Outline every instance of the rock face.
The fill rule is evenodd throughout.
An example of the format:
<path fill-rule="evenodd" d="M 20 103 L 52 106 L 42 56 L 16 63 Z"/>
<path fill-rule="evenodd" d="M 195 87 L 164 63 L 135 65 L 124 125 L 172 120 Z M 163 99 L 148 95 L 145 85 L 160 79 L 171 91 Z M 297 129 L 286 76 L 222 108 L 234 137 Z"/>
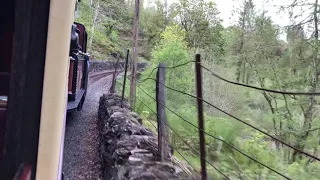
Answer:
<path fill-rule="evenodd" d="M 172 161 L 164 162 L 159 161 L 159 158 L 157 144 L 157 136 L 152 132 L 141 125 L 141 118 L 135 113 L 131 112 L 130 107 L 127 101 L 124 102 L 124 108 L 120 107 L 121 98 L 113 93 L 100 97 L 98 116 L 100 136 L 101 140 L 100 151 L 103 163 L 104 179 L 109 180 L 166 180 L 170 179 L 175 180 L 180 180 L 199 179 L 195 177 L 191 177 L 182 170 L 181 166 L 175 165 Z M 188 168 L 182 168 L 185 170 Z"/>

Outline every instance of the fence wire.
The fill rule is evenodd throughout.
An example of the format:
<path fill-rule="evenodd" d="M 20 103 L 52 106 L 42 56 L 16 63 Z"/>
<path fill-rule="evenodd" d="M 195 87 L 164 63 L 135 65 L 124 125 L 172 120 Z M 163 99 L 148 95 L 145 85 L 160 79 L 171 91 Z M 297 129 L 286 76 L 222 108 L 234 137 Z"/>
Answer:
<path fill-rule="evenodd" d="M 180 152 L 172 146 L 172 149 L 178 153 L 189 165 L 190 167 L 200 175 L 202 174 L 186 159 L 187 158 L 183 156 L 181 152 Z M 138 100 L 146 107 L 152 111 L 156 115 L 158 114 L 156 113 L 148 106 L 141 100 L 137 97 L 134 97 Z M 141 133 L 142 132 L 139 132 L 142 138 L 147 145 L 153 148 L 155 148 L 155 147 L 148 143 L 148 142 L 143 136 Z M 152 123 L 150 119 L 149 119 L 145 116 L 144 116 L 154 128 L 158 131 L 158 128 Z M 181 167 L 178 163 L 177 165 L 191 178 L 192 178 L 189 173 L 185 171 L 183 167 Z M 159 152 L 159 150 L 155 152 L 160 156 L 161 156 Z M 117 82 L 121 85 L 122 85 L 124 84 Z M 169 143 L 171 142 L 166 142 Z"/>
<path fill-rule="evenodd" d="M 174 130 L 172 130 L 174 129 L 167 124 L 169 123 L 167 123 L 161 119 L 158 119 L 161 121 L 176 135 L 181 139 L 184 143 L 185 144 L 193 150 L 196 154 L 200 156 L 200 153 L 197 151 L 188 143 Z M 204 159 L 206 162 L 207 163 L 213 168 L 227 179 L 229 179 L 228 177 L 217 168 L 211 163 L 205 159 Z M 145 105 L 144 106 L 148 108 L 151 112 L 157 116 L 159 115 L 142 101 L 140 100 L 141 103 Z M 152 123 L 151 121 L 149 122 L 155 127 Z M 137 87 L 140 89 L 141 89 L 138 85 Z M 199 171 L 200 175 L 202 174 Z M 179 154 L 181 155 L 180 152 Z"/>
<path fill-rule="evenodd" d="M 161 84 L 167 88 L 168 89 L 186 95 L 195 99 L 199 99 L 210 106 L 232 118 L 254 129 L 278 142 L 296 151 L 309 157 L 317 160 L 320 161 L 320 158 L 317 157 L 301 150 L 281 140 L 258 128 L 253 125 L 248 123 L 241 119 L 219 108 L 211 103 L 205 100 L 199 98 L 194 95 L 178 90 L 165 85 L 155 79 L 151 78 L 148 78 Z"/>
<path fill-rule="evenodd" d="M 175 89 L 166 85 L 151 77 L 155 70 L 160 69 L 157 67 L 152 69 L 151 73 L 145 78 L 141 80 L 136 81 L 141 84 L 149 80 L 152 80 L 164 86 L 165 88 L 196 99 L 200 100 L 210 106 L 232 118 L 257 131 L 280 143 L 290 148 L 299 153 L 309 157 L 316 160 L 320 161 L 320 158 L 316 157 L 316 156 L 301 150 L 293 146 L 288 143 L 283 141 L 278 138 L 273 136 L 265 131 L 258 128 L 253 125 L 248 123 L 241 119 L 225 111 L 209 102 L 204 99 L 201 99 L 191 94 Z M 137 85 L 137 87 L 149 97 L 158 103 L 159 103 L 172 113 L 174 114 L 185 122 L 191 125 L 210 137 L 222 142 L 228 146 L 241 154 L 247 158 L 255 162 L 281 176 L 286 179 L 292 179 L 287 176 L 275 169 L 274 169 L 267 165 L 259 161 L 248 155 L 241 150 L 222 139 L 214 136 L 208 133 L 202 129 L 200 129 L 195 125 L 187 120 L 177 113 L 169 108 L 165 105 L 159 102 L 153 97 L 147 93 L 144 89 Z M 209 72 L 213 76 L 227 83 L 248 88 L 256 90 L 285 95 L 313 96 L 319 96 L 320 92 L 295 92 L 281 91 L 263 88 L 258 87 L 240 83 L 228 80 L 220 76 L 201 64 L 201 68 Z M 189 144 L 175 131 L 170 127 L 167 123 L 160 119 L 168 128 L 183 141 L 184 144 L 191 148 L 194 153 L 200 155 L 200 153 L 198 152 Z M 187 65 L 191 63 L 196 63 L 196 61 L 189 61 L 184 63 L 170 67 L 166 67 L 166 69 L 173 69 L 181 67 Z M 230 179 L 211 163 L 206 160 L 205 161 L 222 175 L 226 178 Z M 151 111 L 158 117 L 156 112 L 142 101 L 139 98 L 135 97 L 137 99 L 146 107 Z M 156 128 L 151 121 L 147 118 L 154 127 Z M 192 168 L 193 166 L 185 159 Z M 176 151 L 184 158 L 177 150 Z"/>
<path fill-rule="evenodd" d="M 265 164 L 257 160 L 252 157 L 251 157 L 242 151 L 235 147 L 223 140 L 212 135 L 208 133 L 202 129 L 198 128 L 198 127 L 175 112 L 166 106 L 160 103 L 160 102 L 156 102 L 164 106 L 165 108 L 171 112 L 176 115 L 185 122 L 191 125 L 201 131 L 205 134 L 211 137 L 224 143 L 231 148 L 235 150 L 246 157 L 255 162 L 270 170 L 287 179 L 292 179 L 285 175 Z M 154 98 L 146 92 L 141 88 L 138 86 L 137 86 L 140 90 L 144 92 L 145 94 L 151 98 L 156 101 L 156 99 Z M 171 130 L 171 128 L 166 124 L 167 128 L 168 126 Z M 217 170 L 216 167 L 215 169 Z M 151 108 L 150 110 L 152 110 Z"/>
<path fill-rule="evenodd" d="M 213 76 L 221 80 L 230 84 L 231 84 L 248 88 L 257 90 L 262 91 L 279 94 L 285 95 L 289 95 L 306 96 L 319 96 L 320 94 L 320 92 L 295 92 L 281 91 L 269 89 L 263 88 L 258 87 L 246 84 L 236 82 L 228 80 L 224 78 L 213 72 L 213 71 L 206 67 L 202 65 L 200 66 L 207 71 Z"/>

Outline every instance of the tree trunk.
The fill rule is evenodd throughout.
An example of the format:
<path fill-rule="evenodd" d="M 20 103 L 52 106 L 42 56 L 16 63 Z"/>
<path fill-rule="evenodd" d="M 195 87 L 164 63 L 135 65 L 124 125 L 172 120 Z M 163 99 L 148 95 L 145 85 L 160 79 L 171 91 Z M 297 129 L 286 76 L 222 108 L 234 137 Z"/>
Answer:
<path fill-rule="evenodd" d="M 100 1 L 98 0 L 96 1 L 96 5 L 94 13 L 93 26 L 92 24 L 91 35 L 89 40 L 89 44 L 88 46 L 90 50 L 91 48 L 94 36 L 95 28 L 97 24 L 98 14 L 100 7 Z"/>
<path fill-rule="evenodd" d="M 165 20 L 164 29 L 165 31 L 166 26 L 167 26 L 169 21 L 168 18 L 168 0 L 164 0 L 165 15 Z"/>
<path fill-rule="evenodd" d="M 287 113 L 284 118 L 287 120 L 287 126 L 289 130 L 292 130 L 292 125 L 291 127 L 292 119 L 292 114 L 289 108 L 289 104 L 286 95 L 282 94 L 283 98 L 285 102 L 286 113 Z M 273 64 L 272 62 L 269 58 L 269 62 L 272 69 L 273 75 L 275 79 L 275 81 L 279 90 L 284 91 L 281 86 L 279 79 L 277 75 L 277 73 L 275 69 L 276 66 L 274 62 Z M 283 127 L 283 122 L 281 118 L 280 119 L 279 130 L 279 134 L 278 134 L 282 140 L 287 141 L 285 140 L 289 139 L 290 133 L 282 133 Z"/>
<path fill-rule="evenodd" d="M 238 52 L 240 54 L 240 58 L 238 59 L 237 68 L 237 75 L 236 73 L 237 78 L 237 80 L 236 78 L 237 82 L 240 82 L 241 78 L 241 71 L 243 64 L 243 53 L 244 37 L 244 32 L 243 32 L 241 36 L 241 40 L 240 45 Z M 242 30 L 244 31 L 244 29 Z"/>
<path fill-rule="evenodd" d="M 278 135 L 276 123 L 276 120 L 274 116 L 276 112 L 277 108 L 272 105 L 272 97 L 270 97 L 265 91 L 262 93 L 265 98 L 267 102 L 271 112 L 272 112 L 273 118 L 272 117 L 274 129 L 276 135 Z M 254 71 L 256 74 L 259 81 L 260 85 L 261 88 L 265 88 L 264 80 L 260 77 L 258 72 L 256 68 L 249 62 L 248 64 L 249 64 L 252 69 L 254 69 Z M 277 147 L 279 148 L 279 144 L 280 143 L 276 142 Z"/>
<path fill-rule="evenodd" d="M 243 53 L 243 48 L 245 41 L 244 39 L 246 30 L 247 30 L 246 25 L 246 20 L 248 15 L 248 11 L 246 5 L 247 1 L 244 1 L 244 7 L 242 15 L 242 17 L 240 17 L 241 22 L 240 26 L 242 31 L 241 34 L 240 39 L 241 37 L 240 45 L 238 50 L 238 54 L 240 54 L 240 58 L 238 59 L 236 77 L 237 82 L 240 82 L 241 80 L 241 69 L 244 68 L 243 70 L 245 70 L 245 62 L 243 62 L 246 58 L 244 52 Z M 243 76 L 242 82 L 244 82 L 245 81 L 244 76 L 245 78 L 245 73 Z"/>
<path fill-rule="evenodd" d="M 317 57 L 318 53 L 318 49 L 319 41 L 318 43 L 319 38 L 318 19 L 317 13 L 318 15 L 318 0 L 315 0 L 314 10 L 313 14 L 314 18 L 314 26 L 315 30 L 314 34 L 314 38 L 316 45 L 314 46 L 313 55 L 313 62 L 312 67 L 313 65 L 314 71 L 313 76 L 310 85 L 311 87 L 310 92 L 315 93 L 317 89 L 317 86 L 319 74 L 318 65 L 319 67 L 319 61 Z M 304 123 L 301 132 L 302 132 L 298 137 L 296 142 L 295 147 L 300 150 L 304 150 L 305 146 L 305 143 L 309 135 L 311 127 L 311 124 L 313 120 L 313 109 L 316 102 L 315 101 L 315 96 L 311 96 L 308 102 L 308 106 L 305 112 L 304 113 Z M 296 161 L 297 155 L 298 157 L 299 152 L 295 151 L 292 156 L 292 161 Z"/>
<path fill-rule="evenodd" d="M 242 83 L 246 83 L 246 60 L 245 60 L 245 62 L 243 62 L 243 68 L 242 68 Z M 245 58 L 246 59 L 246 58 Z"/>

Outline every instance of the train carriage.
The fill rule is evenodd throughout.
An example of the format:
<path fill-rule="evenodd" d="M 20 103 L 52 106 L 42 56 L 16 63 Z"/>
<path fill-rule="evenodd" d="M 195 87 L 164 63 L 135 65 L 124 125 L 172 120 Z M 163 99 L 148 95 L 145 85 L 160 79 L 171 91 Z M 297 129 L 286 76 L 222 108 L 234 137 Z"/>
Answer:
<path fill-rule="evenodd" d="M 89 65 L 89 56 L 87 53 L 87 33 L 84 25 L 76 22 L 74 23 L 78 30 L 79 40 L 79 45 L 81 50 L 74 54 L 74 56 L 70 56 L 70 65 L 68 79 L 68 101 L 67 110 L 70 111 L 74 109 L 81 110 L 84 102 L 87 90 L 88 79 Z"/>
<path fill-rule="evenodd" d="M 49 180 L 57 180 L 62 178 L 62 167 L 65 125 L 67 110 L 82 109 L 85 99 L 88 82 L 89 55 L 87 53 L 87 35 L 85 27 L 81 24 L 73 22 L 79 0 L 5 0 L 1 2 L 0 19 L 1 23 L 0 34 L 0 158 L 0 180 L 26 180 L 30 179 Z M 80 46 L 80 50 L 70 57 L 70 43 L 71 35 L 70 30 L 73 24 L 77 26 Z"/>

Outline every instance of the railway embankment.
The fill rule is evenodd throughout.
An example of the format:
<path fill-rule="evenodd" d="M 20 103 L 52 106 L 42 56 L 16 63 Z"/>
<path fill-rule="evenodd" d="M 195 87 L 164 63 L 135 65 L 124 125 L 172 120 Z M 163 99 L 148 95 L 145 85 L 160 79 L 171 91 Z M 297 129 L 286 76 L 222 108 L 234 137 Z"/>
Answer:
<path fill-rule="evenodd" d="M 100 149 L 100 153 L 102 161 L 104 179 L 127 180 L 169 180 L 167 179 L 181 180 L 198 179 L 190 168 L 176 160 L 177 159 L 170 155 L 169 161 L 160 161 L 157 145 L 157 135 L 143 126 L 142 121 L 138 114 L 132 112 L 130 106 L 126 100 L 124 103 L 123 108 L 121 108 L 121 97 L 115 94 L 105 94 L 100 97 L 98 113 L 98 119 L 99 135 L 101 140 Z"/>

